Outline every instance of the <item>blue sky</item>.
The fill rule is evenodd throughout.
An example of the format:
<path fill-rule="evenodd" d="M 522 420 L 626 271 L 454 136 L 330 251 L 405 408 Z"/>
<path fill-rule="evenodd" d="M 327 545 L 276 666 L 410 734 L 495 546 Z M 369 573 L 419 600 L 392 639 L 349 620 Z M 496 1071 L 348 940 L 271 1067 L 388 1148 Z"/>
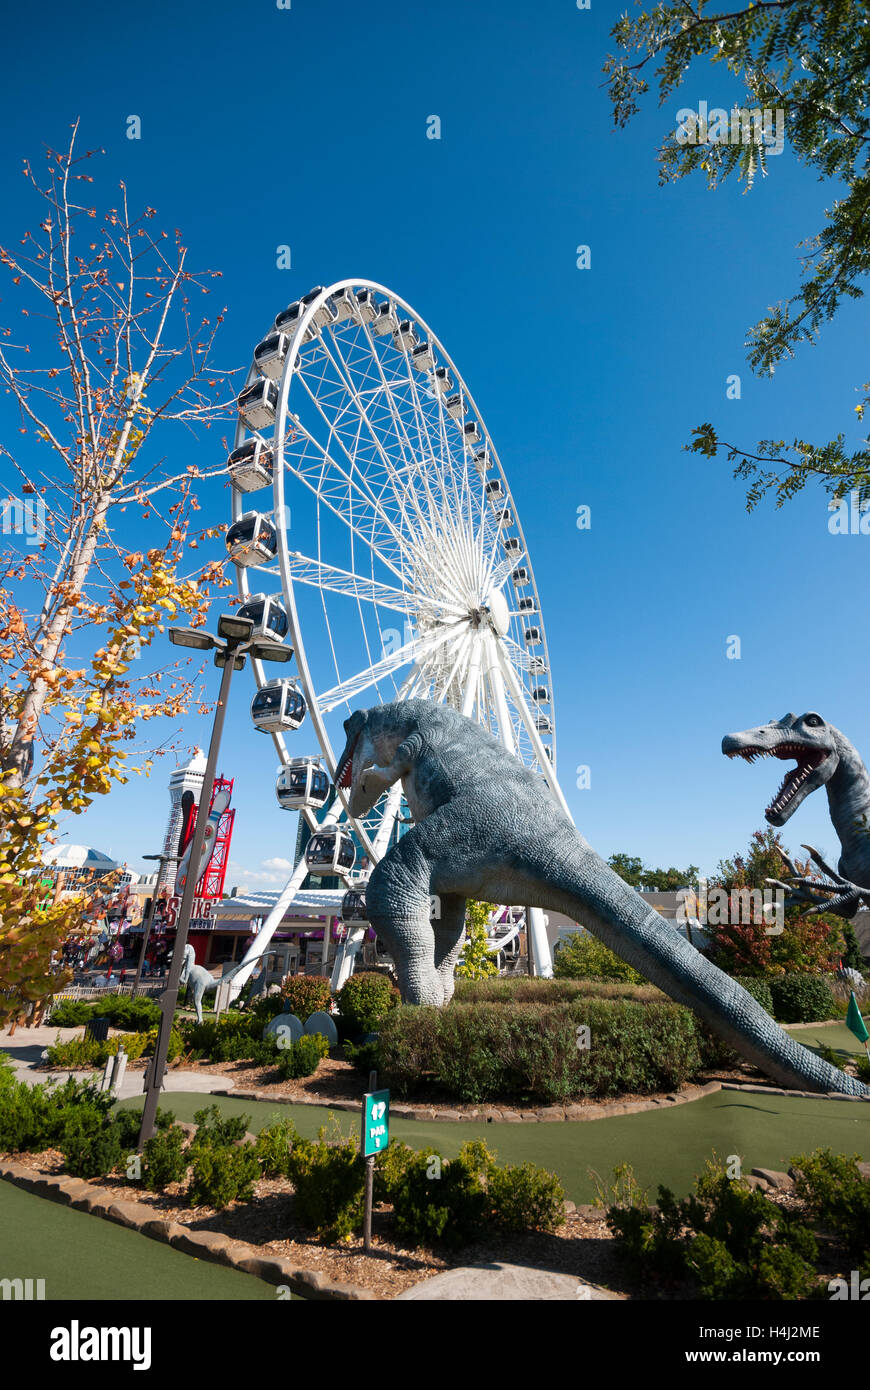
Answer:
<path fill-rule="evenodd" d="M 614 132 L 601 69 L 620 7 L 597 2 L 586 12 L 565 0 L 408 6 L 395 0 L 248 5 L 151 3 L 146 10 L 93 2 L 84 12 L 50 1 L 39 9 L 38 77 L 32 14 L 18 5 L 5 21 L 11 63 L 0 95 L 2 240 L 14 240 L 35 220 L 19 167 L 46 143 L 60 146 L 78 116 L 84 145 L 105 147 L 94 195 L 105 206 L 123 177 L 133 205 L 155 206 L 160 226 L 181 227 L 194 264 L 222 270 L 220 297 L 228 310 L 217 357 L 223 365 L 245 365 L 279 309 L 312 286 L 355 275 L 385 283 L 410 302 L 443 340 L 474 394 L 502 458 L 530 549 L 545 618 L 553 672 L 561 781 L 579 828 L 602 854 L 624 849 L 655 865 L 698 863 L 706 871 L 745 844 L 778 784 L 778 768 L 727 763 L 719 751 L 722 733 L 816 708 L 866 752 L 870 747 L 864 605 L 870 537 L 829 535 L 826 494 L 812 488 L 779 512 L 768 502 L 750 516 L 728 466 L 682 452 L 693 426 L 707 420 L 749 447 L 761 437 L 829 439 L 853 416 L 868 331 L 863 303 L 848 304 L 817 344 L 762 382 L 750 376 L 743 347 L 746 329 L 798 283 L 797 242 L 819 229 L 830 191 L 784 153 L 747 195 L 735 184 L 710 193 L 697 177 L 660 189 L 654 151 L 682 106 L 731 104 L 722 70 L 700 65 L 667 109 L 650 100 L 628 129 Z M 272 743 L 249 728 L 250 676 L 239 677 L 224 744 L 223 771 L 235 778 L 236 830 L 229 883 L 271 886 L 292 854 L 297 819 L 276 808 Z M 171 758 L 63 827 L 71 841 L 90 843 L 141 870 L 140 854 L 161 847 Z M 823 797 L 801 806 L 785 837 L 837 851 Z M 217 483 L 202 490 L 203 523 L 228 520 L 228 491 Z M 189 718 L 177 734 L 181 751 L 207 738 L 208 721 Z M 742 399 L 726 401 L 726 376 L 741 374 Z M 276 247 L 291 245 L 293 270 L 276 269 Z M 210 435 L 199 460 L 212 467 L 221 448 Z M 592 529 L 577 531 L 577 505 L 592 507 Z M 591 270 L 577 270 L 575 247 L 591 246 Z M 742 659 L 726 660 L 726 638 L 740 636 Z M 442 139 L 425 138 L 429 115 L 441 116 Z M 142 139 L 126 139 L 128 115 L 141 117 Z M 590 767 L 590 789 L 575 788 L 575 768 Z M 0 427 L 13 427 L 0 402 Z"/>

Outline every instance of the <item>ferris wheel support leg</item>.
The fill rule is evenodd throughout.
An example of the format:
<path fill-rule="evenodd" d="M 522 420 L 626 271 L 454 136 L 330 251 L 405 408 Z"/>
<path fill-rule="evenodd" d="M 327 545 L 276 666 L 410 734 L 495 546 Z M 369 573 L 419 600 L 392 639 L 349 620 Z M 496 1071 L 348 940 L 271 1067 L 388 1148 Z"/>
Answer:
<path fill-rule="evenodd" d="M 552 957 L 546 929 L 546 919 L 542 909 L 535 907 L 527 908 L 527 922 L 528 926 L 530 951 L 535 976 L 543 978 L 553 978 Z"/>
<path fill-rule="evenodd" d="M 330 987 L 333 994 L 337 993 L 354 972 L 357 957 L 365 941 L 366 927 L 352 929 L 336 956 L 330 982 Z"/>

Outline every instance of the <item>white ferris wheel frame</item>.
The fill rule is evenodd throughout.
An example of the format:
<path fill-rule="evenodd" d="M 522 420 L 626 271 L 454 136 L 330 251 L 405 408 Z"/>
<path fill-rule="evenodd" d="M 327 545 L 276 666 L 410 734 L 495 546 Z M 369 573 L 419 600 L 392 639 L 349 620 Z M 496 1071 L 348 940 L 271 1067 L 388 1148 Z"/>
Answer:
<path fill-rule="evenodd" d="M 530 576 L 525 586 L 535 596 L 531 619 L 540 630 L 539 643 L 548 680 L 552 681 L 543 616 L 526 541 L 501 463 L 482 415 L 460 372 L 437 336 L 406 300 L 378 282 L 362 279 L 344 279 L 324 288 L 300 315 L 289 342 L 279 385 L 271 443 L 273 458 L 273 507 L 263 512 L 273 517 L 278 539 L 278 568 L 288 622 L 287 641 L 293 645 L 298 678 L 321 752 L 320 757 L 334 785 L 336 758 L 323 715 L 378 681 L 375 664 L 329 692 L 315 691 L 297 610 L 292 559 L 305 559 L 289 549 L 285 527 L 285 449 L 291 381 L 297 376 L 311 395 L 297 364 L 309 327 L 323 304 L 342 290 L 367 290 L 384 297 L 396 311 L 400 308 L 438 354 L 438 365 L 447 367 L 453 375 L 452 389 L 459 392 L 476 420 L 490 463 L 502 485 L 501 505 L 511 511 L 511 529 L 518 534 L 521 548 L 505 570 L 502 585 L 513 567 L 526 564 Z M 486 632 L 482 642 L 475 643 L 468 664 L 461 713 L 472 716 L 481 697 L 506 749 L 519 757 L 506 692 L 518 714 L 540 772 L 566 813 L 571 816 L 556 776 L 555 710 L 550 690 L 551 729 L 549 757 L 512 664 L 494 633 Z M 299 812 L 312 832 L 345 823 L 352 828 L 373 868 L 388 847 L 401 802 L 400 783 L 386 793 L 379 829 L 373 834 L 348 812 L 346 791 L 338 788 L 321 820 L 312 807 L 302 807 Z M 309 872 L 303 854 L 233 977 L 233 994 L 238 993 L 250 975 Z M 421 659 L 449 639 L 443 632 L 438 638 L 407 643 L 382 664 L 384 677 L 408 664 L 408 660 L 397 661 L 411 648 L 412 671 L 396 698 L 410 698 L 419 679 Z M 376 605 L 378 589 L 390 594 L 385 585 L 309 560 L 309 583 L 317 583 L 328 570 L 332 588 L 343 576 L 357 584 L 342 591 L 360 597 L 360 587 Z M 543 915 L 539 909 L 529 909 L 530 929 L 536 968 L 541 975 L 552 973 Z M 270 444 L 268 434 L 248 427 L 240 412 L 236 430 L 234 449 L 253 437 Z M 376 439 L 344 358 L 339 353 L 348 390 L 372 437 Z M 365 932 L 357 931 L 356 951 L 342 952 L 333 977 L 349 973 Z M 232 487 L 232 520 L 243 516 L 247 494 Z M 246 566 L 237 567 L 238 590 L 243 602 L 252 593 Z M 523 925 L 522 917 L 505 935 L 490 944 L 495 953 L 511 942 Z M 283 766 L 291 761 L 283 733 L 270 734 Z M 443 700 L 453 683 L 465 653 L 461 646 L 441 695 Z M 251 660 L 258 690 L 268 679 L 262 663 Z M 413 596 L 403 593 L 402 613 L 416 613 Z M 373 358 L 381 365 L 369 323 L 365 324 Z M 336 367 L 323 336 L 333 328 L 328 324 L 316 334 Z M 253 360 L 245 386 L 262 376 Z M 325 505 L 357 534 L 351 522 L 326 501 Z M 324 461 L 333 462 L 328 448 L 323 450 Z M 361 534 L 360 541 L 374 551 L 374 546 Z M 319 449 L 323 447 L 305 430 L 309 440 Z M 488 710 L 490 695 L 496 709 Z"/>

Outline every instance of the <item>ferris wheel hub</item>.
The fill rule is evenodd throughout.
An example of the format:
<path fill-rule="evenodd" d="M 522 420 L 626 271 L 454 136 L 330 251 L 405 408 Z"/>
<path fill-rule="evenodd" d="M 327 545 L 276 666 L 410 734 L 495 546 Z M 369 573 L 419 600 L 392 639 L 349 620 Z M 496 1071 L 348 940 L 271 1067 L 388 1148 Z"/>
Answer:
<path fill-rule="evenodd" d="M 484 603 L 488 611 L 491 626 L 499 637 L 503 637 L 507 634 L 510 624 L 510 611 L 506 600 L 502 592 L 498 590 L 490 590 Z"/>

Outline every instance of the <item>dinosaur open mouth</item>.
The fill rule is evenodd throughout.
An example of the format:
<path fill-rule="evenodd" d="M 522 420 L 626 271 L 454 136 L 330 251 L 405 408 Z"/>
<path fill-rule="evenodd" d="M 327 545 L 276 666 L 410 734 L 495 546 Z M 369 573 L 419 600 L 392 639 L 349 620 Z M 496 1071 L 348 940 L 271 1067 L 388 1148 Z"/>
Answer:
<path fill-rule="evenodd" d="M 352 772 L 353 754 L 358 736 L 346 749 L 336 769 L 335 778 L 336 788 L 349 789 L 352 783 Z"/>
<path fill-rule="evenodd" d="M 757 746 L 749 746 L 729 751 L 726 755 L 731 758 L 738 756 L 751 763 L 758 757 L 775 757 L 782 760 L 795 759 L 796 766 L 788 772 L 775 797 L 766 809 L 766 814 L 781 814 L 793 799 L 809 776 L 828 756 L 826 749 L 810 750 L 800 745 L 789 743 L 783 743 L 774 748 L 764 748 Z"/>

